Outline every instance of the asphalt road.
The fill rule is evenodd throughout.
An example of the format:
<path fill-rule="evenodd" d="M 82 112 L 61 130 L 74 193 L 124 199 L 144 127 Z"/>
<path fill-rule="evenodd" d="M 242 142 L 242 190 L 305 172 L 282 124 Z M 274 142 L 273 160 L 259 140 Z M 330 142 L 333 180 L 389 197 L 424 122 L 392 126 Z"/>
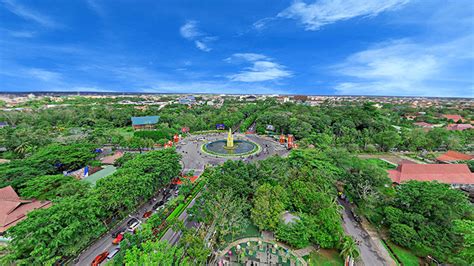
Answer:
<path fill-rule="evenodd" d="M 376 265 L 390 265 L 384 258 L 380 256 L 373 242 L 369 235 L 354 218 L 351 213 L 349 204 L 343 200 L 339 200 L 339 203 L 344 207 L 344 211 L 342 212 L 343 218 L 343 225 L 345 232 L 353 237 L 355 241 L 360 243 L 358 246 L 360 250 L 361 256 L 361 260 L 357 261 L 355 265 L 365 265 L 369 266 Z"/>
<path fill-rule="evenodd" d="M 188 228 L 197 227 L 199 226 L 199 223 L 191 220 L 193 219 L 189 219 L 188 220 L 189 216 L 187 212 L 188 209 L 194 206 L 196 198 L 200 195 L 198 194 L 191 202 L 186 209 L 178 218 L 179 221 L 184 221 L 184 225 Z M 175 245 L 179 240 L 182 234 L 182 232 L 180 231 L 176 232 L 170 228 L 168 230 L 163 236 L 160 240 L 161 241 L 167 240 L 170 244 Z"/>
<path fill-rule="evenodd" d="M 236 160 L 251 161 L 262 160 L 274 155 L 284 156 L 288 154 L 288 150 L 276 141 L 270 138 L 251 134 L 247 135 L 243 134 L 234 134 L 234 138 L 237 138 L 250 140 L 260 145 L 261 151 L 257 154 L 246 157 L 221 157 L 203 153 L 200 147 L 207 142 L 222 139 L 226 139 L 227 135 L 226 133 L 214 133 L 216 134 L 198 135 L 192 135 L 179 142 L 177 146 L 177 152 L 182 155 L 182 161 L 185 173 L 190 170 L 194 170 L 196 174 L 200 174 L 203 170 L 206 164 L 217 165 L 221 164 L 228 160 Z"/>
<path fill-rule="evenodd" d="M 240 160 L 249 161 L 262 160 L 274 155 L 286 156 L 288 152 L 285 147 L 281 146 L 278 142 L 270 138 L 255 135 L 233 134 L 237 138 L 247 139 L 255 142 L 260 145 L 262 149 L 258 154 L 247 157 L 219 157 L 206 154 L 201 151 L 201 146 L 206 142 L 220 139 L 224 139 L 228 136 L 225 132 L 220 134 L 191 135 L 180 141 L 177 145 L 177 152 L 182 154 L 182 158 L 183 172 L 186 173 L 190 171 L 194 171 L 194 175 L 200 175 L 204 170 L 205 165 L 209 164 L 216 165 L 221 164 L 228 160 Z M 111 233 L 128 226 L 126 224 L 133 216 L 143 222 L 142 216 L 146 211 L 150 210 L 157 201 L 152 201 L 144 204 L 134 213 L 121 222 L 101 238 L 94 243 L 81 253 L 78 258 L 74 261 L 74 265 L 90 265 L 96 256 L 105 251 L 111 252 L 118 246 L 112 244 L 112 238 Z M 167 240 L 172 244 L 176 244 L 181 235 L 181 232 L 175 232 L 170 229 L 165 233 L 162 239 Z M 180 220 L 185 222 L 185 226 L 189 228 L 200 226 L 189 218 L 186 210 L 179 216 Z M 163 195 L 158 192 L 155 197 L 158 201 L 162 199 Z M 187 208 L 193 207 L 195 202 L 194 199 Z"/>
<path fill-rule="evenodd" d="M 120 229 L 127 229 L 127 223 L 132 217 L 136 218 L 142 222 L 146 219 L 141 218 L 145 212 L 152 209 L 154 204 L 159 201 L 163 198 L 163 193 L 158 193 L 155 195 L 156 201 L 150 201 L 144 204 L 134 213 L 130 215 L 111 230 L 101 238 L 94 243 L 81 253 L 77 259 L 75 260 L 73 265 L 90 265 L 97 255 L 98 255 L 107 250 L 109 253 L 119 246 L 117 245 L 112 244 L 113 237 L 112 239 L 111 233 L 116 231 Z"/>

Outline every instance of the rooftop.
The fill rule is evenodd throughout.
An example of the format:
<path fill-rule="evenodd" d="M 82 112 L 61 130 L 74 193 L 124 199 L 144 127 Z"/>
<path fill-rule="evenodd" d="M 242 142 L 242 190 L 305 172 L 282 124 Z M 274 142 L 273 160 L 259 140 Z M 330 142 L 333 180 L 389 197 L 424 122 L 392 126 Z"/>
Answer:
<path fill-rule="evenodd" d="M 441 155 L 436 158 L 439 161 L 447 161 L 445 162 L 454 161 L 461 161 L 472 160 L 474 157 L 474 156 L 450 150 L 449 151 Z"/>
<path fill-rule="evenodd" d="M 466 164 L 403 164 L 398 165 L 397 169 L 387 171 L 393 182 L 398 184 L 412 180 L 423 181 L 436 181 L 449 184 L 474 184 L 474 174 L 470 170 Z"/>
<path fill-rule="evenodd" d="M 0 188 L 0 233 L 4 232 L 9 228 L 25 218 L 27 213 L 35 209 L 48 207 L 51 203 L 48 201 L 26 200 L 22 200 L 17 194 L 11 186 Z"/>
<path fill-rule="evenodd" d="M 157 124 L 159 120 L 160 117 L 158 116 L 145 116 L 141 117 L 133 117 L 131 118 L 132 122 L 132 125 L 148 125 Z"/>

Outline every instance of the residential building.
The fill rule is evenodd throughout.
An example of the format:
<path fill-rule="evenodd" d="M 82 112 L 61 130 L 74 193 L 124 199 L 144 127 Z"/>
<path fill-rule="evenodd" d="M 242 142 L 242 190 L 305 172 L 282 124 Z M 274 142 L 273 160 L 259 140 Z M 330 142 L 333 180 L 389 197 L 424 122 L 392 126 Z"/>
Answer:
<path fill-rule="evenodd" d="M 44 208 L 51 206 L 51 202 L 47 201 L 38 201 L 34 199 L 30 200 L 24 200 L 20 198 L 11 186 L 8 186 L 0 189 L 0 236 L 9 228 L 15 225 L 22 220 L 26 218 L 27 213 L 35 209 Z"/>
<path fill-rule="evenodd" d="M 448 130 L 461 131 L 471 129 L 473 128 L 471 124 L 449 124 L 446 129 Z"/>
<path fill-rule="evenodd" d="M 445 153 L 437 157 L 436 160 L 442 163 L 455 163 L 461 161 L 466 161 L 474 159 L 474 156 L 472 155 L 465 154 L 458 152 L 450 150 Z"/>
<path fill-rule="evenodd" d="M 400 184 L 411 180 L 424 181 L 435 181 L 452 185 L 454 187 L 470 187 L 474 186 L 474 175 L 466 164 L 414 164 L 400 163 L 396 169 L 387 171 L 391 179 L 394 184 Z"/>
<path fill-rule="evenodd" d="M 445 114 L 443 115 L 442 116 L 442 117 L 447 119 L 448 120 L 454 120 L 452 121 L 457 122 L 459 121 L 464 122 L 464 118 L 463 120 L 462 116 L 459 115 Z"/>
<path fill-rule="evenodd" d="M 159 120 L 160 117 L 158 116 L 145 116 L 141 117 L 133 117 L 131 118 L 132 122 L 132 127 L 133 125 L 134 130 L 150 130 L 154 129 Z"/>
<path fill-rule="evenodd" d="M 189 96 L 185 96 L 179 99 L 178 100 L 179 104 L 188 105 L 192 105 L 196 103 L 196 100 L 194 96 L 190 95 Z"/>

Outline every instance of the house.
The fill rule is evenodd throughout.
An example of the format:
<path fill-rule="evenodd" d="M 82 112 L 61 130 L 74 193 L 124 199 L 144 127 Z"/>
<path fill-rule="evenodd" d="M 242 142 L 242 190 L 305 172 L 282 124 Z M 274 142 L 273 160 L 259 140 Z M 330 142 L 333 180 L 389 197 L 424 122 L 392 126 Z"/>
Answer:
<path fill-rule="evenodd" d="M 473 128 L 471 124 L 449 124 L 446 128 L 447 130 L 456 131 L 461 131 L 471 129 Z"/>
<path fill-rule="evenodd" d="M 191 96 L 180 97 L 182 98 L 178 99 L 179 104 L 188 105 L 192 105 L 196 103 L 196 100 L 194 96 L 190 95 Z"/>
<path fill-rule="evenodd" d="M 0 189 L 0 236 L 9 228 L 15 225 L 20 221 L 26 218 L 27 213 L 35 209 L 46 208 L 50 206 L 51 202 L 47 201 L 27 200 L 20 199 L 20 198 L 11 186 L 8 186 Z"/>
<path fill-rule="evenodd" d="M 401 163 L 396 169 L 387 171 L 390 178 L 394 184 L 400 184 L 411 180 L 424 181 L 437 181 L 441 183 L 451 184 L 454 187 L 467 187 L 474 186 L 474 174 L 470 170 L 466 164 L 411 164 Z"/>
<path fill-rule="evenodd" d="M 459 121 L 464 122 L 464 119 L 460 115 L 444 114 L 446 115 L 442 115 L 442 117 L 448 120 L 454 120 L 452 121 L 457 122 Z"/>
<path fill-rule="evenodd" d="M 442 163 L 452 163 L 460 161 L 466 161 L 474 159 L 474 156 L 472 155 L 465 154 L 458 152 L 450 150 L 449 151 L 437 157 L 436 160 Z"/>
<path fill-rule="evenodd" d="M 253 95 L 249 95 L 251 96 L 247 96 L 245 99 L 246 102 L 255 102 L 257 99 L 257 97 Z"/>
<path fill-rule="evenodd" d="M 158 116 L 144 116 L 142 117 L 133 117 L 131 118 L 132 122 L 132 127 L 133 125 L 134 130 L 150 130 L 155 128 L 155 126 L 158 122 L 160 117 Z"/>
<path fill-rule="evenodd" d="M 413 125 L 424 128 L 428 128 L 429 129 L 433 128 L 434 125 L 429 123 L 423 122 L 417 122 L 413 123 Z"/>

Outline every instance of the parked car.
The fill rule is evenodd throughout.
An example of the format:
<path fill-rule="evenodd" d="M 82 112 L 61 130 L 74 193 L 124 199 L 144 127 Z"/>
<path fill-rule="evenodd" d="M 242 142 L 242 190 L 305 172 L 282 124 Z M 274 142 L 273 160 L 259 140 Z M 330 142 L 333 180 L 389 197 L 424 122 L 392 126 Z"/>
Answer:
<path fill-rule="evenodd" d="M 113 239 L 112 243 L 115 245 L 117 245 L 123 240 L 124 236 L 124 232 L 123 232 L 119 234 L 118 234 L 116 238 Z"/>
<path fill-rule="evenodd" d="M 164 201 L 162 200 L 160 201 L 153 206 L 153 210 L 154 208 L 155 210 L 159 208 L 164 205 Z"/>
<path fill-rule="evenodd" d="M 116 238 L 119 234 L 125 231 L 125 229 L 123 228 L 121 228 L 117 230 L 113 232 L 112 232 L 111 236 L 113 237 L 111 238 Z"/>
<path fill-rule="evenodd" d="M 126 229 L 130 232 L 133 232 L 139 227 L 140 223 L 138 220 L 137 222 L 135 222 L 128 227 L 130 228 Z"/>
<path fill-rule="evenodd" d="M 127 225 L 128 227 L 132 225 L 133 223 L 138 222 L 139 222 L 139 220 L 135 218 L 130 219 L 127 223 Z"/>
<path fill-rule="evenodd" d="M 144 213 L 142 217 L 144 218 L 148 218 L 152 215 L 152 211 L 148 211 Z"/>
<path fill-rule="evenodd" d="M 174 196 L 177 197 L 179 193 L 179 190 L 177 190 L 174 192 Z"/>
<path fill-rule="evenodd" d="M 109 252 L 107 251 L 104 252 L 96 256 L 94 260 L 92 261 L 91 266 L 97 266 L 105 260 L 109 254 Z"/>
<path fill-rule="evenodd" d="M 120 250 L 119 246 L 118 248 L 117 248 L 110 252 L 111 253 L 107 256 L 107 260 L 111 260 Z"/>

